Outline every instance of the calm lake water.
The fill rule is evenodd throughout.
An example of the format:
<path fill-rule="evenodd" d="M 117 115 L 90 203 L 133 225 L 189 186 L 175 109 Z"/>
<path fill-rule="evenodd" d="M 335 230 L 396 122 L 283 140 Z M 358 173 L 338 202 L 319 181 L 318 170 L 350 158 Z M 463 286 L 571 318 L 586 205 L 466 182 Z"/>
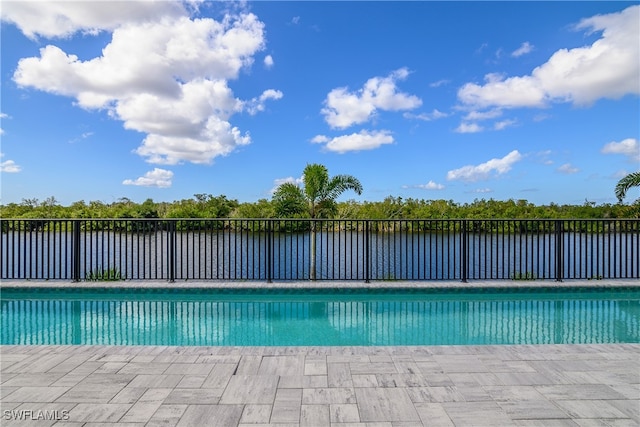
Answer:
<path fill-rule="evenodd" d="M 176 280 L 196 279 L 245 280 L 302 280 L 310 278 L 310 233 L 283 233 L 239 232 L 224 230 L 217 232 L 177 232 L 174 243 L 167 232 L 138 233 L 95 232 L 82 233 L 80 243 L 80 278 L 98 270 L 115 268 L 127 279 L 168 279 L 172 269 Z M 406 232 L 365 234 L 357 231 L 319 232 L 316 237 L 317 279 L 352 280 L 402 280 L 461 279 L 463 241 L 460 233 L 410 233 Z M 471 279 L 505 279 L 527 275 L 540 279 L 554 279 L 557 272 L 556 258 L 558 246 L 555 233 L 467 233 L 466 252 L 467 276 Z M 625 278 L 638 277 L 640 265 L 640 233 L 563 233 L 562 238 L 562 273 L 564 278 Z M 8 232 L 1 235 L 0 256 L 2 278 L 67 279 L 72 278 L 73 262 L 72 233 L 48 232 L 42 233 Z"/>

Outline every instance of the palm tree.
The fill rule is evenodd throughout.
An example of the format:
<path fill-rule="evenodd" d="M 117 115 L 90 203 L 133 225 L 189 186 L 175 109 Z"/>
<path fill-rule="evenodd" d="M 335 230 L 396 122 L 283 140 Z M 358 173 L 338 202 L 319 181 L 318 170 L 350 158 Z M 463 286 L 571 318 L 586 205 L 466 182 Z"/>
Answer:
<path fill-rule="evenodd" d="M 337 210 L 337 204 L 336 199 L 347 190 L 354 190 L 359 196 L 362 192 L 362 186 L 358 179 L 350 175 L 337 175 L 330 178 L 326 166 L 319 164 L 308 164 L 303 171 L 303 187 L 298 186 L 290 182 L 280 185 L 275 191 L 273 197 L 276 212 L 276 216 L 289 217 L 299 215 L 311 217 L 310 280 L 316 280 L 316 218 L 327 218 L 336 214 Z"/>
<path fill-rule="evenodd" d="M 632 187 L 636 187 L 640 186 L 640 171 L 636 171 L 638 172 L 633 172 L 620 179 L 615 188 L 615 193 L 618 200 L 621 204 L 625 197 L 628 190 Z"/>

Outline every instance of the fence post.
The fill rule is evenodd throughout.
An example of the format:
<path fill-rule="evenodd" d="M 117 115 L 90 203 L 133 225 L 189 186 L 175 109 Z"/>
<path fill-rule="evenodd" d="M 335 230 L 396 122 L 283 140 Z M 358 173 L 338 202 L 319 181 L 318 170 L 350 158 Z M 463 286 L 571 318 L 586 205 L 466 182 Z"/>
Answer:
<path fill-rule="evenodd" d="M 467 220 L 461 220 L 460 224 L 461 224 L 461 260 L 460 273 L 462 283 L 467 283 L 468 279 L 468 252 L 467 229 Z"/>
<path fill-rule="evenodd" d="M 267 218 L 266 223 L 266 231 L 267 237 L 266 248 L 267 252 L 266 257 L 266 275 L 267 283 L 272 283 L 273 264 L 272 237 L 272 230 L 273 220 Z"/>
<path fill-rule="evenodd" d="M 80 220 L 77 219 L 72 221 L 72 237 L 72 278 L 73 282 L 80 282 L 80 270 L 81 272 L 80 263 L 81 259 L 80 252 L 80 244 L 81 240 L 80 231 Z"/>
<path fill-rule="evenodd" d="M 169 220 L 168 227 L 168 275 L 169 275 L 168 279 L 171 284 L 175 282 L 176 255 L 176 226 L 177 220 Z"/>
<path fill-rule="evenodd" d="M 564 251 L 563 250 L 563 220 L 555 220 L 555 240 L 556 262 L 556 282 L 562 282 L 563 280 Z"/>
<path fill-rule="evenodd" d="M 371 273 L 370 247 L 370 227 L 369 220 L 365 220 L 365 245 L 364 249 L 365 253 L 364 252 L 365 258 L 365 283 L 370 283 Z"/>

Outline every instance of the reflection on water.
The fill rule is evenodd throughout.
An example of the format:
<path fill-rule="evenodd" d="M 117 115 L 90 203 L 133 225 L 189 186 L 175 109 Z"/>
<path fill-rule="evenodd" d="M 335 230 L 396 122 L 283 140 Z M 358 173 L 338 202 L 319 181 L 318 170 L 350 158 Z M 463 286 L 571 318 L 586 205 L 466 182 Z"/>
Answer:
<path fill-rule="evenodd" d="M 262 302 L 159 300 L 155 301 L 81 300 L 3 300 L 1 308 L 1 344 L 42 344 L 175 345 L 230 345 L 427 345 L 597 343 L 640 342 L 640 302 L 637 298 L 623 299 L 583 299 L 535 300 L 499 295 L 490 300 L 485 299 L 397 301 L 393 300 L 347 301 L 280 301 L 272 299 Z"/>

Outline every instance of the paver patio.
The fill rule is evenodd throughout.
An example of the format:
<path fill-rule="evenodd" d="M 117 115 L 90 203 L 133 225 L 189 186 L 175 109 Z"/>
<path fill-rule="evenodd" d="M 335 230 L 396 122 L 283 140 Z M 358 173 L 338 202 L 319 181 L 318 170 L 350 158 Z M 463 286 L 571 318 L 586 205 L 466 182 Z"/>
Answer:
<path fill-rule="evenodd" d="M 389 426 L 640 426 L 640 344 L 607 344 L 603 345 L 449 346 L 393 347 L 174 347 L 120 346 L 0 346 L 3 426 L 102 426 L 115 425 L 138 426 Z M 53 417 L 59 420 L 34 419 L 37 415 Z"/>

